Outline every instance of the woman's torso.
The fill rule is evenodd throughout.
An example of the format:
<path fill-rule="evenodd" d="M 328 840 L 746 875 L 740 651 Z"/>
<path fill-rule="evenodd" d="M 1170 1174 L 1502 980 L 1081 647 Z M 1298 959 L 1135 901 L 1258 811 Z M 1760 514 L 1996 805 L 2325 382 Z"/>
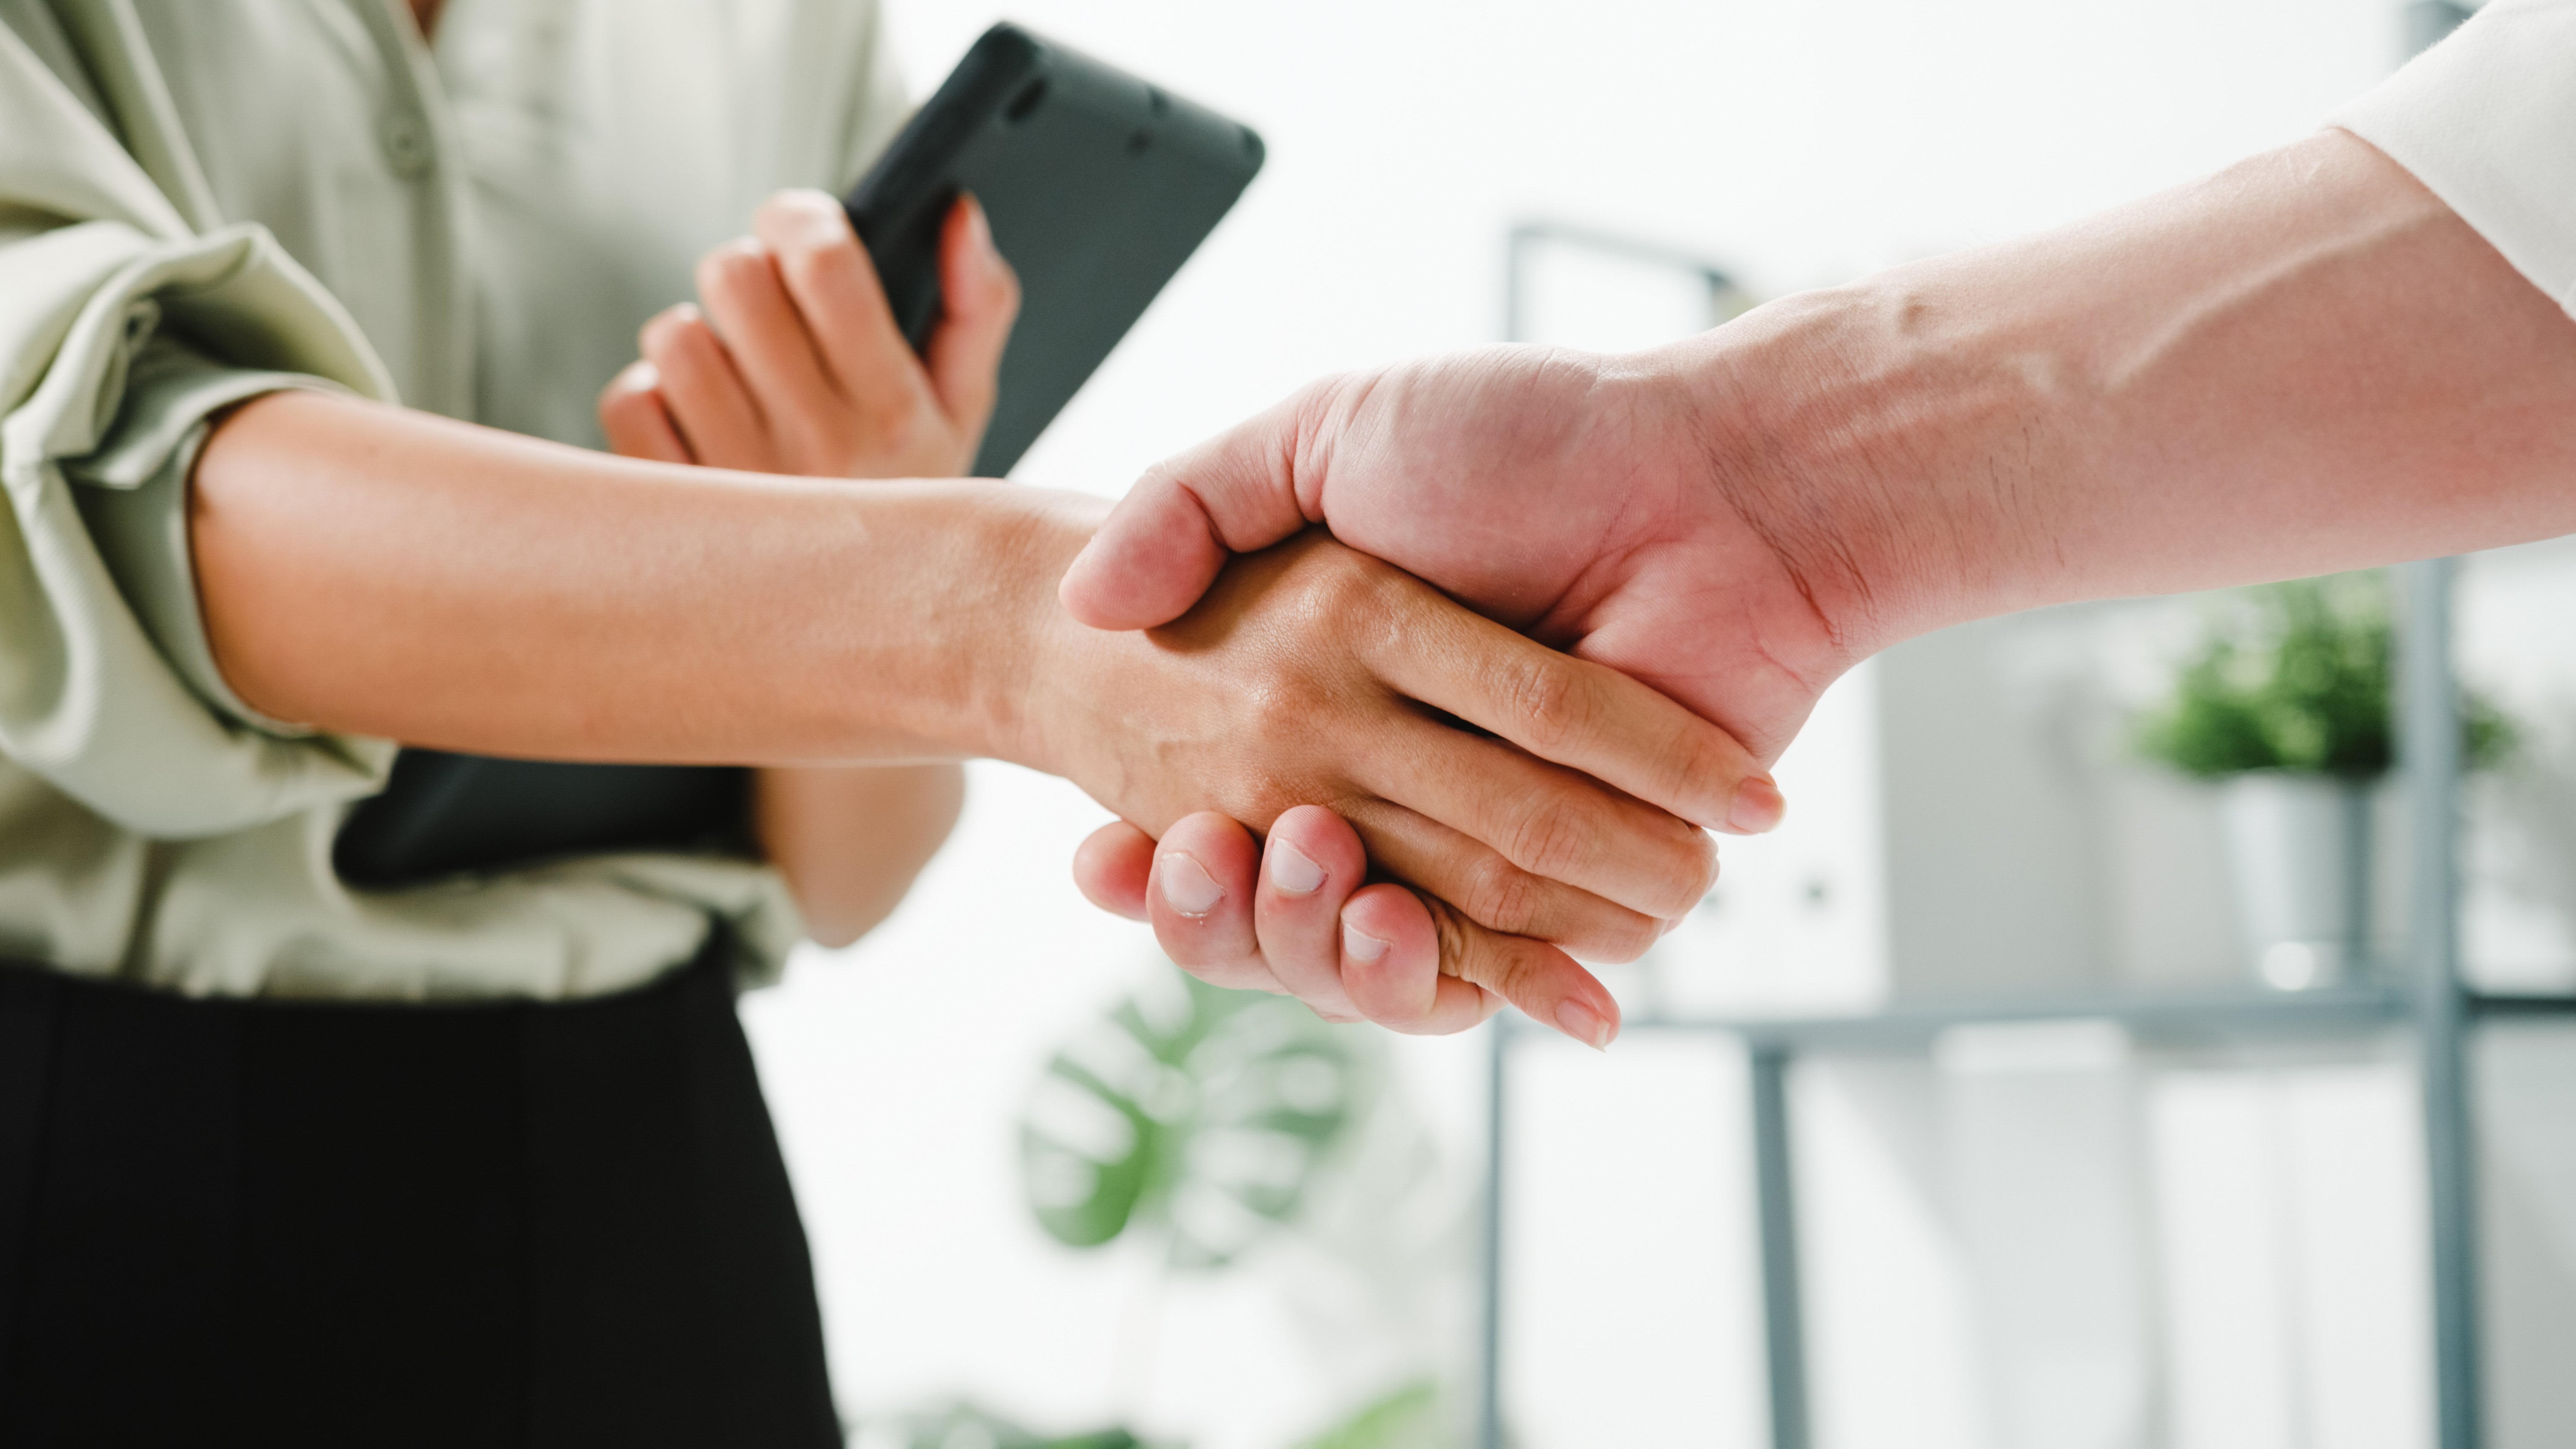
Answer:
<path fill-rule="evenodd" d="M 433 47 L 423 46 L 400 0 L 131 0 L 131 26 L 96 23 L 125 0 L 49 0 L 70 33 L 89 37 L 88 68 L 107 89 L 122 64 L 156 69 L 218 221 L 260 223 L 348 309 L 409 405 L 565 442 L 597 446 L 592 398 L 634 353 L 636 328 L 656 309 L 689 296 L 695 257 L 743 228 L 757 199 L 782 185 L 845 186 L 899 125 L 901 111 L 870 0 L 448 0 Z M 331 875 L 328 846 L 345 806 L 324 806 L 211 839 L 157 840 L 115 824 L 14 762 L 0 762 L 0 953 L 202 993 L 393 997 L 588 994 L 633 985 L 691 957 L 714 919 L 731 920 L 754 962 L 773 966 L 796 930 L 776 878 L 753 862 L 682 856 L 610 856 L 390 893 L 351 891 Z M 137 53 L 100 55 L 98 35 L 120 35 Z"/>

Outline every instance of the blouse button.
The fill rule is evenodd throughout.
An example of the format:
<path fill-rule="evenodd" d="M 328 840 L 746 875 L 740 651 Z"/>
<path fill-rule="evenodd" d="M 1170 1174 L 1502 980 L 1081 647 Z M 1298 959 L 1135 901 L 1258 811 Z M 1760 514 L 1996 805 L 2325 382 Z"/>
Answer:
<path fill-rule="evenodd" d="M 432 139 L 424 118 L 410 110 L 396 110 L 385 115 L 379 129 L 379 140 L 386 159 L 396 174 L 407 179 L 418 179 L 431 171 L 434 160 Z"/>

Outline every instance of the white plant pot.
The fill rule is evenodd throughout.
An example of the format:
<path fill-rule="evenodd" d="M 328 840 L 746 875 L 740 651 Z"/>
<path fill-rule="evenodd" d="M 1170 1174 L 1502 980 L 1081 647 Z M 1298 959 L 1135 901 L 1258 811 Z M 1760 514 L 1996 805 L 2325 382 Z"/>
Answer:
<path fill-rule="evenodd" d="M 2223 829 L 2244 957 L 2258 981 L 2277 990 L 2305 990 L 2347 983 L 2361 972 L 2366 946 L 2366 895 L 2369 848 L 2367 786 L 2337 777 L 2270 771 L 2231 776 L 2219 787 Z"/>

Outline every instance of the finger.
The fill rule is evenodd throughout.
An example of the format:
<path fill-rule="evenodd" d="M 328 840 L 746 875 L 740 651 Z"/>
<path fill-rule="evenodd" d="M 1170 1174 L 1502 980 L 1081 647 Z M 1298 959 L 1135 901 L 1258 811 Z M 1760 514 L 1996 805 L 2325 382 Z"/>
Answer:
<path fill-rule="evenodd" d="M 1146 903 L 1159 945 L 1177 965 L 1215 986 L 1284 991 L 1261 959 L 1251 914 L 1259 848 L 1244 827 L 1220 813 L 1202 812 L 1184 818 L 1167 830 L 1157 846 Z"/>
<path fill-rule="evenodd" d="M 693 304 L 681 303 L 647 321 L 640 335 L 640 350 L 661 377 L 660 398 L 692 456 L 703 465 L 761 471 L 774 471 L 761 415 L 722 344 Z"/>
<path fill-rule="evenodd" d="M 597 407 L 603 434 L 610 451 L 623 456 L 683 464 L 696 462 L 665 408 L 659 392 L 659 373 L 652 363 L 640 359 L 621 370 L 601 393 Z"/>
<path fill-rule="evenodd" d="M 1341 978 L 1357 1009 L 1368 1019 L 1395 1031 L 1426 1035 L 1450 1034 L 1477 1025 L 1502 1004 L 1501 999 L 1466 979 L 1442 970 L 1442 939 L 1424 903 L 1404 887 L 1378 883 L 1355 893 L 1340 914 Z"/>
<path fill-rule="evenodd" d="M 1154 627 L 1179 617 L 1204 594 L 1231 552 L 1259 550 L 1321 520 L 1323 460 L 1310 454 L 1339 381 L 1317 384 L 1215 438 L 1149 470 L 1127 493 L 1060 581 L 1059 599 L 1074 618 L 1095 628 L 1123 630 Z"/>
<path fill-rule="evenodd" d="M 826 369 L 841 395 L 855 406 L 899 417 L 931 400 L 927 377 L 895 320 L 874 267 L 839 201 L 819 191 L 789 190 L 772 195 L 755 212 L 754 233 L 772 253 L 780 277 L 813 336 Z"/>
<path fill-rule="evenodd" d="M 1261 874 L 1254 893 L 1254 921 L 1260 955 L 1282 985 L 1326 1020 L 1355 1021 L 1361 1016 L 1341 983 L 1340 911 L 1346 899 L 1366 882 L 1367 860 L 1358 835 L 1344 819 L 1323 807 L 1299 806 L 1284 813 L 1271 823 L 1263 846 Z"/>
<path fill-rule="evenodd" d="M 1666 920 L 1688 913 L 1715 883 L 1716 846 L 1706 833 L 1665 811 L 1605 787 L 1591 777 L 1426 718 L 1410 722 L 1408 747 L 1376 752 L 1363 761 L 1354 779 L 1377 794 L 1485 843 L 1523 872 L 1576 887 L 1645 916 Z"/>
<path fill-rule="evenodd" d="M 1756 834 L 1777 824 L 1784 806 L 1775 783 L 1735 738 L 1664 695 L 1615 670 L 1547 648 L 1483 617 L 1455 608 L 1426 609 L 1413 627 L 1379 634 L 1371 662 L 1394 687 L 1516 744 L 1529 753 L 1591 776 L 1704 828 Z"/>
<path fill-rule="evenodd" d="M 1356 892 L 1340 914 L 1343 983 L 1358 1010 L 1368 1019 L 1391 1030 L 1418 1035 L 1447 1035 L 1479 1024 L 1501 1005 L 1501 998 L 1462 977 L 1444 971 L 1441 956 L 1443 942 L 1424 903 L 1411 892 L 1393 884 L 1377 884 Z"/>
<path fill-rule="evenodd" d="M 1115 915 L 1139 922 L 1149 920 L 1146 897 L 1155 851 L 1155 841 L 1141 829 L 1121 819 L 1100 828 L 1078 845 L 1072 869 L 1077 887 L 1090 903 Z"/>
<path fill-rule="evenodd" d="M 1416 955 L 1399 955 L 1393 946 L 1419 929 L 1433 934 L 1441 981 L 1467 983 L 1514 1006 L 1530 1018 L 1597 1049 L 1606 1049 L 1622 1020 L 1616 1000 L 1596 978 L 1559 950 L 1540 942 L 1489 931 L 1437 900 L 1411 899 L 1411 912 L 1385 894 L 1393 887 L 1371 887 L 1345 909 L 1345 985 L 1372 1019 L 1392 1024 L 1381 1013 L 1424 1003 L 1427 994 Z M 1380 940 L 1389 943 L 1374 960 L 1367 957 Z M 1439 997 L 1431 997 L 1431 1011 L 1444 1009 Z"/>
<path fill-rule="evenodd" d="M 760 241 L 747 238 L 728 243 L 709 252 L 697 265 L 695 279 L 705 314 L 749 389 L 775 441 L 790 445 L 791 455 L 810 462 L 822 460 L 829 451 L 821 431 L 828 421 L 846 415 L 850 406 L 826 376 L 812 332 L 789 295 L 772 255 Z"/>
<path fill-rule="evenodd" d="M 941 249 L 943 316 L 929 343 L 925 360 L 933 389 L 945 414 L 968 436 L 980 438 L 996 403 L 999 365 L 1022 299 L 1017 276 L 993 245 L 987 217 L 972 195 L 961 197 L 945 223 Z"/>
<path fill-rule="evenodd" d="M 1494 931 L 1546 941 L 1592 961 L 1621 962 L 1637 959 L 1663 935 L 1662 921 L 1564 883 L 1523 870 L 1486 844 L 1426 816 L 1384 800 L 1367 799 L 1344 805 L 1342 814 L 1358 829 L 1370 860 L 1379 871 L 1451 903 L 1467 917 Z"/>

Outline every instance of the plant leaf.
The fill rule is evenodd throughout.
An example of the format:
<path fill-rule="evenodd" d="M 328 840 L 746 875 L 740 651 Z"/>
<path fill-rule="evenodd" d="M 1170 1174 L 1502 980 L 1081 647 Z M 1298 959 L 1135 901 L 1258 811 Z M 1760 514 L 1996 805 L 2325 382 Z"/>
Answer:
<path fill-rule="evenodd" d="M 1033 1212 L 1046 1232 L 1072 1247 L 1104 1245 L 1142 1220 L 1169 1228 L 1171 1260 L 1178 1266 L 1213 1267 L 1229 1261 L 1295 1212 L 1351 1117 L 1357 1067 L 1352 1042 L 1290 998 L 1217 989 L 1173 969 L 1105 1015 L 1053 1056 L 1034 1091 L 1021 1134 L 1025 1186 Z"/>

